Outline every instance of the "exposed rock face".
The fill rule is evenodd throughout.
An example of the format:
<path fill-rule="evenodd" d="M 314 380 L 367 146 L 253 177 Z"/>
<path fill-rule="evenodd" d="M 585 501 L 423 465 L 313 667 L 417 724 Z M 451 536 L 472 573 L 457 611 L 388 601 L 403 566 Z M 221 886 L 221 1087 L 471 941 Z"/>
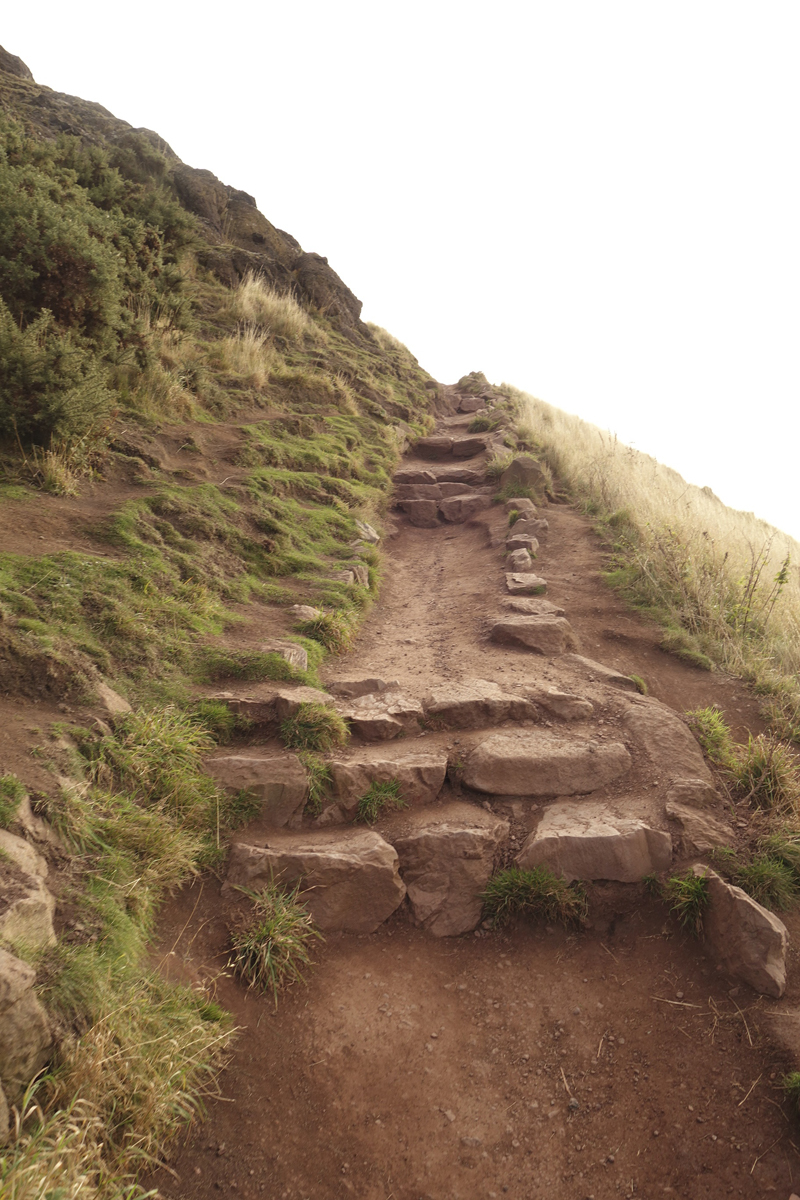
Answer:
<path fill-rule="evenodd" d="M 544 730 L 533 729 L 514 733 L 491 734 L 469 754 L 463 774 L 464 784 L 478 791 L 494 795 L 549 796 L 588 793 L 620 777 L 630 769 L 631 760 L 626 748 L 620 743 L 598 744 L 578 738 L 561 738 Z"/>
<path fill-rule="evenodd" d="M 668 869 L 672 859 L 671 835 L 664 831 L 653 829 L 640 820 L 617 816 L 603 805 L 588 801 L 558 803 L 547 809 L 536 831 L 529 836 L 516 860 L 517 864 L 526 869 L 544 864 L 568 881 L 604 879 L 626 882 L 635 882 L 650 873 Z"/>
<path fill-rule="evenodd" d="M 345 816 L 351 819 L 355 816 L 359 800 L 366 793 L 373 782 L 399 781 L 402 798 L 411 806 L 430 804 L 436 799 L 444 783 L 447 769 L 447 756 L 443 753 L 409 753 L 401 751 L 378 758 L 359 756 L 329 762 L 336 800 Z"/>
<path fill-rule="evenodd" d="M 505 575 L 507 589 L 510 594 L 531 595 L 543 594 L 547 588 L 546 581 L 535 574 L 523 572 L 510 572 Z"/>
<path fill-rule="evenodd" d="M 630 735 L 644 748 L 655 767 L 671 778 L 696 778 L 711 784 L 711 775 L 699 746 L 691 732 L 674 711 L 654 700 L 647 700 L 643 697 L 624 715 L 623 722 Z"/>
<path fill-rule="evenodd" d="M 547 656 L 557 656 L 574 647 L 576 640 L 571 626 L 565 618 L 533 615 L 508 616 L 493 624 L 490 633 L 490 639 L 494 642 L 519 646 Z"/>
<path fill-rule="evenodd" d="M 547 479 L 538 461 L 530 455 L 525 454 L 517 456 L 500 476 L 501 487 L 506 487 L 511 484 L 519 485 L 529 488 L 538 494 L 542 496 L 547 485 Z"/>
<path fill-rule="evenodd" d="M 564 656 L 563 663 L 576 669 L 590 680 L 594 680 L 632 692 L 638 692 L 637 685 L 633 679 L 603 664 L 598 663 L 579 654 L 569 654 Z"/>
<path fill-rule="evenodd" d="M 480 809 L 466 805 L 450 805 L 443 812 L 419 814 L 416 830 L 394 840 L 415 923 L 435 936 L 455 936 L 474 929 L 481 921 L 482 907 L 480 896 L 491 874 L 495 851 L 508 834 L 508 823 Z"/>
<path fill-rule="evenodd" d="M 254 889 L 274 881 L 290 885 L 302 881 L 301 898 L 321 930 L 370 934 L 393 913 L 405 897 L 406 889 L 399 875 L 397 851 L 374 831 L 340 830 L 277 839 L 268 846 L 259 847 L 236 843 L 232 846 L 226 888 L 243 886 Z"/>
<path fill-rule="evenodd" d="M 26 840 L 5 830 L 0 830 L 0 937 L 10 942 L 17 940 L 36 946 L 54 945 L 56 940 L 53 924 L 55 899 L 45 884 L 48 868 L 45 859 L 32 848 Z"/>
<path fill-rule="evenodd" d="M 498 724 L 506 720 L 533 720 L 536 715 L 534 706 L 525 698 L 505 692 L 496 684 L 488 681 L 474 679 L 459 683 L 447 684 L 433 689 L 423 700 L 425 716 L 445 728 L 460 729 L 469 729 Z"/>
<path fill-rule="evenodd" d="M 5 950 L 0 949 L 0 1082 L 9 1102 L 17 1103 L 28 1084 L 48 1061 L 52 1040 L 45 1013 L 33 990 L 35 972 L 31 967 Z"/>
<path fill-rule="evenodd" d="M 445 521 L 452 523 L 463 523 L 472 517 L 477 513 L 490 507 L 492 502 L 490 496 L 474 492 L 466 494 L 456 495 L 443 498 L 439 503 L 439 510 Z"/>
<path fill-rule="evenodd" d="M 588 699 L 582 698 L 574 694 L 561 691 L 555 688 L 527 688 L 526 693 L 535 704 L 544 708 L 550 713 L 563 720 L 581 720 L 590 718 L 594 712 L 594 707 Z"/>
<path fill-rule="evenodd" d="M 709 868 L 699 864 L 693 868 L 695 875 L 706 875 L 709 901 L 703 916 L 703 932 L 706 949 L 726 973 L 745 982 L 762 994 L 780 998 L 786 988 L 785 957 L 788 933 L 782 922 L 739 888 L 727 883 Z"/>
<path fill-rule="evenodd" d="M 4 48 L 0 47 L 0 70 L 17 77 L 33 81 L 33 76 L 30 70 L 24 62 L 17 56 L 7 52 Z"/>
<path fill-rule="evenodd" d="M 696 808 L 704 808 L 714 803 L 719 798 L 716 789 L 706 779 L 676 778 L 672 782 L 666 796 L 668 802 L 679 805 L 683 805 Z"/>
<path fill-rule="evenodd" d="M 255 754 L 229 755 L 206 760 L 206 768 L 222 787 L 229 791 L 252 790 L 263 802 L 261 820 L 267 825 L 281 827 L 301 816 L 308 794 L 308 780 L 305 770 L 296 755 L 290 753 L 279 755 Z"/>
<path fill-rule="evenodd" d="M 400 692 L 388 690 L 380 693 L 368 693 L 348 702 L 347 706 L 340 706 L 340 712 L 356 734 L 366 741 L 380 741 L 392 739 L 405 732 L 418 731 L 419 722 L 423 715 L 423 708 L 419 701 Z"/>
<path fill-rule="evenodd" d="M 665 806 L 666 815 L 671 819 L 677 821 L 681 829 L 680 844 L 682 852 L 687 855 L 704 855 L 718 846 L 730 845 L 734 837 L 734 831 L 728 823 L 708 812 L 670 801 Z"/>

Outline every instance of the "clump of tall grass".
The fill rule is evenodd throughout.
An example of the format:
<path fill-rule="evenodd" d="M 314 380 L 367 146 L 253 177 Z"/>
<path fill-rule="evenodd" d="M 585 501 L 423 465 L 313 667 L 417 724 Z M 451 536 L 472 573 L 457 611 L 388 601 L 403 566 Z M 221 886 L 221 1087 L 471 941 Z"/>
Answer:
<path fill-rule="evenodd" d="M 564 924 L 579 924 L 587 915 L 587 900 L 585 890 L 579 882 L 570 884 L 543 865 L 529 869 L 511 867 L 498 871 L 489 881 L 482 895 L 485 915 L 497 925 L 503 925 L 515 915 L 541 917 L 548 921 L 558 921 Z"/>
<path fill-rule="evenodd" d="M 0 828 L 7 828 L 12 822 L 26 793 L 24 786 L 17 776 L 12 773 L 7 773 L 0 776 Z"/>
<path fill-rule="evenodd" d="M 252 910 L 232 932 L 232 966 L 251 988 L 272 993 L 277 1008 L 278 993 L 291 983 L 304 982 L 303 968 L 311 963 L 309 943 L 314 939 L 321 939 L 322 935 L 314 926 L 310 915 L 299 899 L 300 883 L 288 891 L 273 883 L 259 890 L 239 889 L 252 903 Z"/>
<path fill-rule="evenodd" d="M 698 936 L 702 929 L 703 915 L 708 904 L 708 881 L 706 875 L 695 875 L 691 869 L 683 874 L 670 877 L 663 886 L 662 894 L 670 906 L 670 910 L 682 926 L 695 936 Z"/>
<path fill-rule="evenodd" d="M 309 315 L 290 292 L 279 292 L 271 286 L 263 276 L 248 272 L 231 294 L 228 304 L 231 315 L 247 327 L 262 331 L 265 340 L 277 336 L 291 342 L 300 341 L 306 333 L 311 332 L 314 327 Z"/>
<path fill-rule="evenodd" d="M 512 398 L 555 474 L 586 511 L 596 516 L 606 531 L 613 553 L 609 582 L 631 602 L 671 631 L 664 648 L 688 649 L 674 634 L 682 630 L 699 665 L 705 665 L 701 656 L 751 681 L 767 698 L 763 709 L 773 728 L 783 738 L 800 739 L 800 573 L 800 543 L 752 515 L 728 508 L 708 489 L 687 484 L 678 473 L 619 441 L 614 435 L 505 385 L 504 393 Z"/>
<path fill-rule="evenodd" d="M 239 376 L 252 387 L 263 389 L 269 381 L 271 369 L 275 361 L 275 355 L 268 333 L 256 325 L 243 321 L 234 334 L 221 339 L 214 345 L 213 355 L 218 365 Z"/>
<path fill-rule="evenodd" d="M 739 798 L 750 803 L 756 808 L 784 814 L 797 814 L 800 810 L 800 771 L 795 754 L 789 746 L 772 735 L 749 735 L 746 745 L 737 745 L 733 740 L 730 729 L 718 709 L 711 707 L 688 711 L 687 717 L 704 750 L 732 784 Z"/>
<path fill-rule="evenodd" d="M 401 810 L 408 807 L 408 803 L 402 795 L 401 786 L 398 780 L 393 778 L 385 781 L 373 781 L 366 793 L 359 799 L 356 812 L 356 820 L 373 825 L 384 812 Z"/>
<path fill-rule="evenodd" d="M 333 709 L 323 704 L 304 702 L 299 705 L 296 712 L 281 722 L 280 735 L 287 748 L 308 751 L 327 751 L 338 745 L 345 745 L 349 738 L 349 731 L 342 717 Z"/>
<path fill-rule="evenodd" d="M 297 632 L 319 643 L 333 653 L 339 654 L 349 649 L 352 644 L 354 633 L 354 624 L 351 614 L 340 610 L 331 612 L 322 612 L 317 616 L 297 622 L 293 627 Z"/>

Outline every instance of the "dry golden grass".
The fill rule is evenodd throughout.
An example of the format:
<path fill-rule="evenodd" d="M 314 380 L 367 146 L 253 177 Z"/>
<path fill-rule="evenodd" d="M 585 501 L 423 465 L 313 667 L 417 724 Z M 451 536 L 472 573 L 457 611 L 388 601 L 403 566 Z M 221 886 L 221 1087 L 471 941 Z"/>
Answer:
<path fill-rule="evenodd" d="M 303 339 L 304 335 L 314 333 L 317 341 L 321 335 L 321 331 L 317 330 L 308 314 L 300 305 L 291 293 L 279 293 L 261 276 L 248 272 L 237 287 L 231 293 L 228 307 L 231 317 L 247 326 L 259 329 L 268 338 L 280 337 L 289 342 L 297 342 Z"/>
<path fill-rule="evenodd" d="M 243 323 L 235 334 L 225 338 L 214 344 L 213 356 L 218 365 L 239 377 L 250 386 L 261 389 L 269 382 L 271 368 L 275 363 L 276 355 L 268 335 L 257 325 Z"/>
<path fill-rule="evenodd" d="M 672 631 L 673 645 L 679 645 L 681 633 L 714 662 L 750 680 L 766 698 L 767 715 L 783 737 L 800 735 L 800 543 L 751 514 L 727 508 L 710 490 L 689 484 L 675 471 L 619 441 L 615 436 L 515 389 L 503 389 L 517 404 L 524 440 L 534 442 L 569 493 L 602 522 L 614 546 L 610 582 Z"/>

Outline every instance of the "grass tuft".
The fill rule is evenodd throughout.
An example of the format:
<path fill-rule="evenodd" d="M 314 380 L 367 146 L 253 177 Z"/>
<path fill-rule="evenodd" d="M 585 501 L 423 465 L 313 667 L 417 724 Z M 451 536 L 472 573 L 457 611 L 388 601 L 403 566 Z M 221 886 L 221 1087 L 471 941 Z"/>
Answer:
<path fill-rule="evenodd" d="M 676 917 L 681 925 L 695 936 L 698 936 L 702 929 L 703 914 L 708 902 L 708 882 L 705 876 L 697 876 L 690 870 L 683 875 L 670 877 L 666 882 L 663 889 L 664 898 L 669 902 L 671 911 Z"/>
<path fill-rule="evenodd" d="M 689 721 L 690 726 L 701 746 L 712 762 L 721 767 L 729 767 L 735 759 L 735 745 L 729 728 L 720 710 L 713 706 L 686 711 L 686 715 Z"/>
<path fill-rule="evenodd" d="M 309 943 L 314 939 L 321 939 L 322 935 L 314 926 L 308 910 L 298 901 L 300 883 L 287 892 L 274 883 L 257 891 L 242 888 L 238 889 L 252 901 L 253 910 L 232 933 L 233 954 L 232 966 L 251 988 L 272 993 L 276 1007 L 280 990 L 296 982 L 304 982 L 302 968 L 310 964 Z"/>
<path fill-rule="evenodd" d="M 322 704 L 306 702 L 300 704 L 296 713 L 282 721 L 280 729 L 280 736 L 288 748 L 304 751 L 327 751 L 337 746 L 346 744 L 349 738 L 349 731 L 343 719 L 334 709 Z"/>
<path fill-rule="evenodd" d="M 298 756 L 307 774 L 309 793 L 304 812 L 311 816 L 318 816 L 321 812 L 328 788 L 332 781 L 331 770 L 327 763 L 316 754 L 310 751 L 301 751 Z"/>
<path fill-rule="evenodd" d="M 298 633 L 319 643 L 332 653 L 339 654 L 348 650 L 352 644 L 354 632 L 353 622 L 348 613 L 341 611 L 325 612 L 314 618 L 297 622 L 294 627 Z"/>
<path fill-rule="evenodd" d="M 14 819 L 20 804 L 26 795 L 26 791 L 24 786 L 17 776 L 11 773 L 0 776 L 0 828 L 7 829 Z"/>
<path fill-rule="evenodd" d="M 746 799 L 758 808 L 786 812 L 796 812 L 800 798 L 800 775 L 794 754 L 786 745 L 774 737 L 761 734 L 754 738 L 750 736 L 746 747 L 740 747 L 731 768 L 733 778 Z"/>
<path fill-rule="evenodd" d="M 579 924 L 585 919 L 588 907 L 585 890 L 580 883 L 567 884 L 563 878 L 556 875 L 546 867 L 540 866 L 527 870 L 516 867 L 505 868 L 491 878 L 482 896 L 486 916 L 497 925 L 505 924 L 514 914 L 541 917 L 548 921 L 558 921 L 564 924 Z"/>
<path fill-rule="evenodd" d="M 374 781 L 368 790 L 359 800 L 356 812 L 356 820 L 373 825 L 384 812 L 408 808 L 408 803 L 402 795 L 400 782 L 396 779 L 391 779 L 383 782 Z"/>

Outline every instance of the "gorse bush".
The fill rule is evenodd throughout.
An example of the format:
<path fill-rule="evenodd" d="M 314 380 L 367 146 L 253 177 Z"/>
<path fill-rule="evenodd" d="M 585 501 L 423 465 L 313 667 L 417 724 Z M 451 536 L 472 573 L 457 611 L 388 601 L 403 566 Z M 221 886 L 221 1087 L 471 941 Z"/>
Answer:
<path fill-rule="evenodd" d="M 304 982 L 303 968 L 311 963 L 309 943 L 314 939 L 321 939 L 322 935 L 314 926 L 309 913 L 298 899 L 300 884 L 289 890 L 282 889 L 275 883 L 258 890 L 239 889 L 252 903 L 252 913 L 243 918 L 232 934 L 232 966 L 250 986 L 273 994 L 276 1007 L 280 990 L 295 982 Z"/>
<path fill-rule="evenodd" d="M 514 915 L 541 917 L 549 921 L 558 921 L 565 924 L 579 923 L 585 918 L 587 911 L 586 893 L 580 883 L 569 884 L 546 867 L 540 866 L 528 870 L 517 867 L 506 868 L 496 873 L 489 881 L 482 895 L 486 916 L 498 925 L 504 924 Z"/>

